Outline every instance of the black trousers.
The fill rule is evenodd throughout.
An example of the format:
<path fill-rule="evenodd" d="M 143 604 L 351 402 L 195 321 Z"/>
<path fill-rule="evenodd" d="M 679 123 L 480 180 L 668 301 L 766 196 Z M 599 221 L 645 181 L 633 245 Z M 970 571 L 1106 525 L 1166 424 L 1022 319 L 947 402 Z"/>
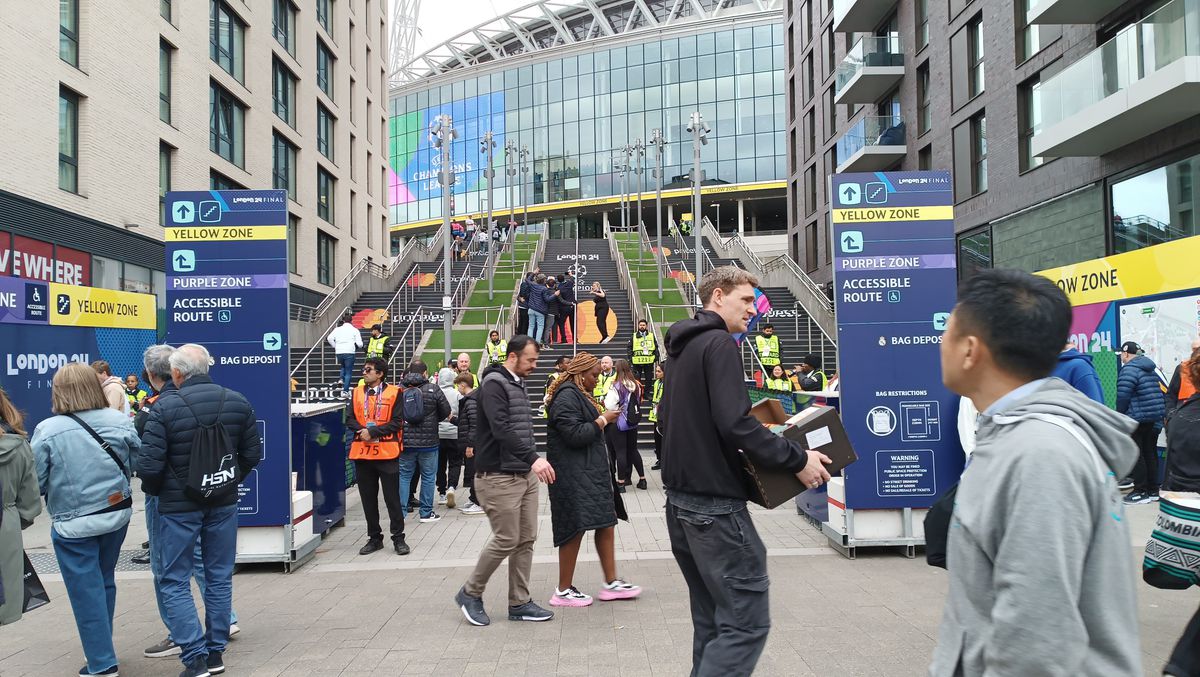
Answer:
<path fill-rule="evenodd" d="M 440 444 L 438 464 L 436 476 L 436 486 L 439 494 L 445 493 L 448 487 L 458 488 L 464 459 L 465 446 L 457 439 L 441 439 Z"/>
<path fill-rule="evenodd" d="M 515 327 L 514 335 L 528 335 L 529 322 L 528 317 L 528 309 L 524 307 L 519 307 L 518 312 L 517 327 Z"/>
<path fill-rule="evenodd" d="M 574 305 L 568 305 L 559 313 L 555 327 L 556 332 L 558 336 L 557 341 L 561 343 L 568 343 L 574 335 L 574 315 L 575 309 Z M 569 336 L 566 328 L 568 325 L 571 327 Z"/>
<path fill-rule="evenodd" d="M 709 515 L 688 511 L 668 502 L 666 508 L 667 526 L 673 554 L 688 585 L 693 626 L 693 677 L 730 677 L 751 675 L 765 646 L 770 627 L 766 549 L 758 535 L 747 510 L 743 508 L 729 514 Z"/>
<path fill-rule="evenodd" d="M 389 529 L 392 541 L 404 538 L 404 517 L 405 511 L 401 503 L 399 489 L 399 464 L 397 459 L 381 461 L 355 460 L 355 469 L 358 487 L 367 525 L 368 540 L 382 541 L 378 497 L 381 485 L 385 505 L 389 516 Z"/>
<path fill-rule="evenodd" d="M 1133 440 L 1139 449 L 1140 457 L 1139 467 L 1145 470 L 1144 476 L 1134 474 L 1138 482 L 1134 490 L 1155 494 L 1159 492 L 1158 454 L 1157 443 L 1159 428 L 1157 422 L 1141 422 L 1133 433 Z"/>
<path fill-rule="evenodd" d="M 595 313 L 597 327 L 601 335 L 602 340 L 608 338 L 608 322 L 609 308 L 606 302 L 606 304 L 602 306 L 596 306 Z"/>
<path fill-rule="evenodd" d="M 653 385 L 654 362 L 644 364 L 630 364 L 637 378 L 641 381 L 644 390 L 648 391 Z"/>
<path fill-rule="evenodd" d="M 611 429 L 617 467 L 617 478 L 627 484 L 631 482 L 632 472 L 636 468 L 639 478 L 645 478 L 645 472 L 643 461 L 637 447 L 637 429 L 622 431 L 617 429 L 616 423 L 606 427 L 606 431 Z"/>
<path fill-rule="evenodd" d="M 655 422 L 654 429 L 654 450 L 656 462 L 661 462 L 661 448 L 662 450 L 663 437 Z"/>
<path fill-rule="evenodd" d="M 474 488 L 475 468 L 475 461 L 474 457 L 465 457 L 465 448 L 464 450 L 464 467 L 463 486 L 469 489 L 469 497 L 471 502 L 476 505 L 480 505 Z"/>

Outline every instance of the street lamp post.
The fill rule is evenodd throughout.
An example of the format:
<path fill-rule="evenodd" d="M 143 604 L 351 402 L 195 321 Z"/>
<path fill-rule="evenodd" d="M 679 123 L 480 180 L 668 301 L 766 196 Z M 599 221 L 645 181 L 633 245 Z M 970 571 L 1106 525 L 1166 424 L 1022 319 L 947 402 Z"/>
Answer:
<path fill-rule="evenodd" d="M 701 256 L 702 242 L 701 213 L 701 185 L 703 178 L 701 167 L 701 146 L 707 144 L 707 135 L 710 130 L 701 113 L 697 112 L 692 113 L 686 131 L 692 133 L 693 145 L 693 168 L 692 172 L 693 192 L 693 224 L 695 239 L 693 256 L 695 261 L 695 283 L 698 291 L 702 274 L 702 261 Z M 701 305 L 701 301 L 697 293 L 696 304 L 698 309 Z"/>
<path fill-rule="evenodd" d="M 484 135 L 480 142 L 481 152 L 486 156 L 486 164 L 483 173 L 488 182 L 487 203 L 487 228 L 485 241 L 488 245 L 489 259 L 495 256 L 498 261 L 499 252 L 492 252 L 491 230 L 493 226 L 493 192 L 495 172 L 493 168 L 493 152 L 497 145 L 493 136 L 493 132 L 489 130 Z M 486 271 L 486 262 L 484 274 L 488 277 L 488 284 L 489 302 L 494 299 L 493 281 L 495 269 L 494 265 L 491 272 Z"/>
<path fill-rule="evenodd" d="M 457 132 L 454 128 L 451 116 L 440 113 L 430 125 L 429 138 L 432 146 L 439 149 L 441 157 L 441 170 L 439 180 L 442 190 L 444 261 L 444 293 L 442 306 L 444 318 L 444 365 L 449 363 L 451 352 L 451 310 L 453 290 L 452 283 L 452 268 L 450 238 L 452 201 L 452 190 L 455 180 L 451 157 L 451 144 L 457 137 Z"/>
<path fill-rule="evenodd" d="M 661 218 L 662 214 L 661 203 L 662 179 L 662 165 L 663 147 L 665 143 L 660 127 L 652 130 L 649 143 L 656 148 L 656 163 L 654 171 L 656 182 L 656 220 L 658 257 L 665 257 L 662 247 L 662 223 Z M 660 302 L 663 297 L 663 271 L 660 266 L 658 277 L 658 295 Z"/>
<path fill-rule="evenodd" d="M 716 218 L 715 229 L 719 234 L 720 224 L 720 220 L 719 216 L 720 210 L 720 202 L 710 203 L 710 207 L 714 207 L 716 210 Z"/>
<path fill-rule="evenodd" d="M 645 146 L 640 137 L 635 140 L 633 148 L 637 158 L 635 173 L 635 177 L 637 194 L 637 219 L 636 226 L 638 235 L 637 239 L 639 255 L 638 259 L 639 267 L 639 274 L 644 258 L 644 253 L 641 244 L 640 236 L 642 227 L 642 195 L 643 183 L 642 179 L 643 169 L 643 161 L 645 153 Z"/>
<path fill-rule="evenodd" d="M 527 145 L 522 144 L 520 152 L 520 158 L 522 178 L 521 185 L 522 194 L 523 212 L 524 212 L 522 225 L 527 231 L 528 223 L 528 207 L 529 197 L 525 193 L 526 183 L 529 179 L 528 174 L 530 169 L 528 163 L 530 155 Z"/>
<path fill-rule="evenodd" d="M 516 143 L 509 139 L 504 146 L 508 194 L 508 204 L 510 215 L 509 221 L 506 225 L 506 229 L 510 229 L 510 224 L 515 224 L 515 201 L 514 192 L 517 170 L 515 165 L 517 149 Z M 510 238 L 514 241 L 509 242 L 511 266 L 515 274 L 515 228 L 511 228 L 511 233 L 507 233 L 510 237 L 504 237 L 506 243 Z"/>

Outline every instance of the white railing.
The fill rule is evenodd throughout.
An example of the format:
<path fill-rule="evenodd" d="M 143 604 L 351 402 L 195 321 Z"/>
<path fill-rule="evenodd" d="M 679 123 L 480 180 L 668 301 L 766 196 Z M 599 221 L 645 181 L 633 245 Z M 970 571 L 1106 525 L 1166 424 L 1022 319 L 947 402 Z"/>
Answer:
<path fill-rule="evenodd" d="M 305 354 L 289 374 L 291 378 L 295 379 L 302 368 L 304 380 L 302 391 L 306 391 L 313 387 L 311 380 L 311 364 L 314 353 L 320 349 L 319 355 L 321 360 L 322 370 L 324 365 L 327 351 L 331 349 L 327 340 L 330 333 L 345 316 L 350 313 L 351 308 L 347 306 L 338 315 L 337 319 L 328 326 L 321 334 L 319 339 Z"/>

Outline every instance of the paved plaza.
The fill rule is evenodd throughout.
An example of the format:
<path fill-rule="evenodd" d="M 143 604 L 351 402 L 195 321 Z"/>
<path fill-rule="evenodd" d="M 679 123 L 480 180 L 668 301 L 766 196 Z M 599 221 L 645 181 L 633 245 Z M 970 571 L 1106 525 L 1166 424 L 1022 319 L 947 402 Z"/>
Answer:
<path fill-rule="evenodd" d="M 345 527 L 334 529 L 309 563 L 288 576 L 277 567 L 251 567 L 235 575 L 235 605 L 243 632 L 231 643 L 225 658 L 229 675 L 432 675 L 686 675 L 690 667 L 691 630 L 686 589 L 672 558 L 662 510 L 664 495 L 655 472 L 649 490 L 625 494 L 631 520 L 616 529 L 620 574 L 646 590 L 638 601 L 598 603 L 587 609 L 556 609 L 556 619 L 544 624 L 510 623 L 504 617 L 506 576 L 502 567 L 484 596 L 494 624 L 483 629 L 469 626 L 450 602 L 489 533 L 486 517 L 467 517 L 453 509 L 437 524 L 406 523 L 412 555 L 401 558 L 386 550 L 364 557 L 356 554 L 366 535 L 356 493 L 351 490 Z M 946 573 L 889 550 L 860 550 L 858 560 L 848 561 L 825 545 L 823 536 L 793 509 L 755 510 L 753 516 L 770 553 L 773 632 L 756 674 L 794 677 L 923 675 L 934 644 L 946 587 Z M 53 603 L 0 630 L 0 677 L 75 675 L 83 659 L 65 591 L 56 574 L 44 574 Z M 140 652 L 166 635 L 154 605 L 150 575 L 144 567 L 122 566 L 119 578 L 116 642 L 122 676 L 176 675 L 180 667 L 177 659 L 147 659 Z M 1200 594 L 1157 591 L 1137 582 L 1146 675 L 1156 675 L 1200 599 Z M 532 587 L 543 604 L 557 583 L 556 555 L 551 544 L 549 507 L 543 490 L 541 535 L 537 544 Z M 26 533 L 26 547 L 41 569 L 53 570 L 46 516 Z M 1136 505 L 1128 510 L 1133 531 L 1129 555 L 1138 560 L 1157 507 Z M 575 584 L 593 595 L 602 581 L 590 543 L 581 557 Z M 126 539 L 127 557 L 145 537 L 139 512 Z"/>

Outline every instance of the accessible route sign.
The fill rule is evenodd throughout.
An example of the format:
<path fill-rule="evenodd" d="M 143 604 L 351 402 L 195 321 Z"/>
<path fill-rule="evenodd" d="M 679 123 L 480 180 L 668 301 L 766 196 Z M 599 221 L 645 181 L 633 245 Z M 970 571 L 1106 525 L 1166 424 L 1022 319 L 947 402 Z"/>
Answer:
<path fill-rule="evenodd" d="M 960 476 L 963 460 L 956 427 L 958 397 L 942 386 L 939 346 L 956 297 L 957 278 L 952 183 L 947 171 L 838 174 L 833 177 L 834 261 L 842 419 L 860 460 L 845 470 L 847 508 L 856 509 L 922 508 L 928 506 Z"/>
<path fill-rule="evenodd" d="M 255 409 L 263 442 L 263 460 L 244 480 L 240 488 L 239 526 L 272 526 L 291 524 L 290 474 L 291 470 L 288 339 L 288 287 L 287 196 L 284 190 L 237 190 L 233 191 L 180 191 L 167 193 L 168 221 L 165 235 L 167 283 L 167 341 L 173 345 L 196 342 L 207 347 L 213 360 L 210 373 L 215 382 L 244 394 Z"/>

